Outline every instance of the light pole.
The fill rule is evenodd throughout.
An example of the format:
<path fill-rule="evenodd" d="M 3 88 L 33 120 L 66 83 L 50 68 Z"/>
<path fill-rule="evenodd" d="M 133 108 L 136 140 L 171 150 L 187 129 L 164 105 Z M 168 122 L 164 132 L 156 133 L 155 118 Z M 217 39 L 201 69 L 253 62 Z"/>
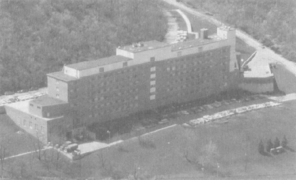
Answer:
<path fill-rule="evenodd" d="M 109 141 L 111 137 L 111 133 L 108 129 L 100 127 L 97 127 L 97 129 L 99 129 L 104 130 L 107 134 L 108 132 L 108 139 Z"/>
<path fill-rule="evenodd" d="M 108 141 L 110 141 L 111 137 L 111 133 L 108 129 L 106 132 L 108 133 Z"/>

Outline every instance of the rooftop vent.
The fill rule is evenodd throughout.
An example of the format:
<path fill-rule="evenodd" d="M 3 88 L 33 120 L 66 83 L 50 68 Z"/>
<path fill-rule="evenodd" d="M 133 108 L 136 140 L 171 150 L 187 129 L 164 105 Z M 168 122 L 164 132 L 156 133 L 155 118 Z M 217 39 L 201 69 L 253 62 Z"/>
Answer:
<path fill-rule="evenodd" d="M 132 47 L 136 48 L 134 47 L 143 47 L 145 45 L 142 43 L 133 43 L 132 46 Z"/>
<path fill-rule="evenodd" d="M 208 37 L 208 29 L 204 28 L 200 30 L 200 38 L 203 39 L 207 39 Z"/>

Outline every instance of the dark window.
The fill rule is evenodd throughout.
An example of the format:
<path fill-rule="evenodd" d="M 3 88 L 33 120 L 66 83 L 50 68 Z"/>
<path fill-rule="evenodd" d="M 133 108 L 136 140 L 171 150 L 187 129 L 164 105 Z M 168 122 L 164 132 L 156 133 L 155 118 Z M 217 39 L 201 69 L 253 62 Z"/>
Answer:
<path fill-rule="evenodd" d="M 100 67 L 102 68 L 99 68 L 99 71 L 100 73 L 104 72 L 104 67 Z"/>
<path fill-rule="evenodd" d="M 150 62 L 155 62 L 155 57 L 151 57 L 150 60 Z"/>
<path fill-rule="evenodd" d="M 178 51 L 177 54 L 178 57 L 182 56 L 182 52 L 180 51 Z"/>

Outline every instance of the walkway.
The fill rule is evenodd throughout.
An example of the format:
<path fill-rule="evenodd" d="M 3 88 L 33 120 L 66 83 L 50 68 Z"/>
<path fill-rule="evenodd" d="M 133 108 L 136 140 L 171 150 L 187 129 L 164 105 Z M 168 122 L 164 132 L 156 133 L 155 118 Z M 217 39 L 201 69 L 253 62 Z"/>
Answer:
<path fill-rule="evenodd" d="M 39 150 L 34 150 L 36 151 L 31 151 L 19 154 L 11 156 L 4 158 L 4 160 L 12 159 L 15 158 L 24 156 L 35 153 L 39 152 L 39 151 Z M 45 151 L 46 150 L 52 149 L 52 147 L 47 147 L 40 150 L 40 151 Z"/>
<path fill-rule="evenodd" d="M 185 22 L 187 27 L 187 32 L 192 33 L 192 28 L 190 20 L 188 18 L 181 10 L 177 9 L 176 11 L 179 13 Z"/>

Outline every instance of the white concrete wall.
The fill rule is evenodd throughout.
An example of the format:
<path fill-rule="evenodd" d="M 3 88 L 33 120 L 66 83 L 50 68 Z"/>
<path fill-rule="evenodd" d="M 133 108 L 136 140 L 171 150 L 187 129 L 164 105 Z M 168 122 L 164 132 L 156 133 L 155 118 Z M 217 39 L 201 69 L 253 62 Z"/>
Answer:
<path fill-rule="evenodd" d="M 240 88 L 246 91 L 254 93 L 262 93 L 273 92 L 274 90 L 274 85 L 271 81 L 270 83 L 264 83 L 260 84 L 256 83 L 243 83 L 239 85 L 239 89 Z"/>
<path fill-rule="evenodd" d="M 231 28 L 223 27 L 218 27 L 217 30 L 217 36 L 218 36 L 225 39 L 226 38 L 229 45 L 231 46 L 230 51 L 230 56 L 229 71 L 232 72 L 239 69 L 236 57 L 236 53 L 235 49 L 236 45 L 236 33 L 235 29 Z"/>
<path fill-rule="evenodd" d="M 79 76 L 78 71 L 69 67 L 65 66 L 64 67 L 64 74 L 68 75 L 72 77 L 79 78 Z"/>
<path fill-rule="evenodd" d="M 116 51 L 116 55 L 120 55 L 128 58 L 134 59 L 134 53 L 126 51 L 126 50 L 121 49 L 117 48 Z"/>

